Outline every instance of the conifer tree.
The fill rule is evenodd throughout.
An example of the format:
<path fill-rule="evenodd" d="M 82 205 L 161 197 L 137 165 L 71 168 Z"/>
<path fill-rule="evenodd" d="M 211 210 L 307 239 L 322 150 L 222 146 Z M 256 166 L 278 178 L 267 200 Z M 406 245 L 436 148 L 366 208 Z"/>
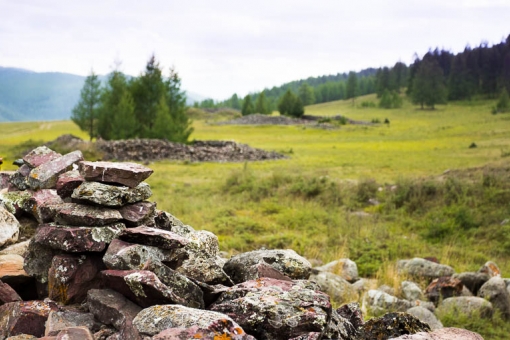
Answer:
<path fill-rule="evenodd" d="M 252 101 L 251 95 L 247 95 L 244 97 L 242 109 L 241 111 L 243 116 L 246 115 L 253 114 L 254 112 L 254 107 Z"/>
<path fill-rule="evenodd" d="M 264 114 L 270 114 L 271 112 L 266 98 L 265 91 L 262 91 L 258 96 L 256 102 L 254 112 Z"/>
<path fill-rule="evenodd" d="M 91 141 L 97 134 L 97 130 L 96 123 L 98 118 L 100 103 L 100 82 L 97 75 L 92 70 L 91 73 L 85 80 L 85 82 L 80 94 L 80 99 L 76 106 L 73 108 L 71 116 L 72 121 L 76 123 L 82 131 L 88 132 Z"/>

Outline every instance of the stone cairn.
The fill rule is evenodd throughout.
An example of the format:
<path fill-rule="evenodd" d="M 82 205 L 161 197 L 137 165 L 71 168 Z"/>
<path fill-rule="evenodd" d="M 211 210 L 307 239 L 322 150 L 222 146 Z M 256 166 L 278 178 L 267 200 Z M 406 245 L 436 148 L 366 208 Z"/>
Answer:
<path fill-rule="evenodd" d="M 0 317 L 0 339 L 159 339 L 383 339 L 430 330 L 429 326 L 408 313 L 390 313 L 365 323 L 359 305 L 355 303 L 344 304 L 338 309 L 332 308 L 330 298 L 315 281 L 309 280 L 312 271 L 311 264 L 292 250 L 259 250 L 237 255 L 227 260 L 220 257 L 218 239 L 212 232 L 193 229 L 169 213 L 156 209 L 156 203 L 147 201 L 151 195 L 150 186 L 144 182 L 152 173 L 152 169 L 133 163 L 95 162 L 84 161 L 80 150 L 61 155 L 44 146 L 33 150 L 24 157 L 17 171 L 0 173 L 0 250 Z M 19 243 L 20 225 L 18 219 L 28 215 L 38 223 L 29 240 Z"/>

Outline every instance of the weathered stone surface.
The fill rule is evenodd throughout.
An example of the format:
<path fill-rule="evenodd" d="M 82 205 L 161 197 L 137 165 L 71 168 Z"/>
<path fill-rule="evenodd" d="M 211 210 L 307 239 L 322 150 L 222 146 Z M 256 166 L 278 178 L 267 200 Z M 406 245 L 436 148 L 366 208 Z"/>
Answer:
<path fill-rule="evenodd" d="M 154 219 L 155 224 L 158 228 L 174 232 L 182 236 L 185 236 L 190 233 L 194 231 L 194 229 L 188 226 L 190 229 L 186 230 L 181 229 L 185 226 L 184 223 L 171 214 L 164 211 L 156 210 L 156 215 Z"/>
<path fill-rule="evenodd" d="M 233 327 L 238 328 L 239 334 L 245 333 L 241 327 L 233 320 L 228 316 L 224 314 L 212 311 L 196 309 L 178 305 L 158 305 L 143 309 L 134 319 L 133 323 L 140 333 L 152 336 L 157 334 L 166 329 L 173 328 L 187 328 L 196 326 L 201 329 L 216 328 L 212 323 L 219 323 L 218 326 L 225 325 L 229 328 Z"/>
<path fill-rule="evenodd" d="M 52 150 L 46 146 L 39 146 L 31 151 L 23 157 L 23 162 L 29 166 L 29 167 L 33 168 L 37 167 L 42 164 L 56 159 L 62 156 L 62 155 Z"/>
<path fill-rule="evenodd" d="M 9 255 L 0 255 L 0 280 L 9 283 L 15 279 L 14 281 L 19 281 L 23 282 L 30 278 L 26 271 L 25 271 L 23 267 L 24 261 L 23 257 L 18 255 L 11 254 Z"/>
<path fill-rule="evenodd" d="M 222 320 L 214 321 L 206 328 L 201 328 L 197 326 L 192 326 L 188 328 L 169 328 L 164 330 L 152 337 L 153 340 L 164 340 L 187 339 L 192 339 L 215 340 L 221 339 L 244 340 L 256 340 L 255 338 L 247 334 L 236 324 L 229 320 Z"/>
<path fill-rule="evenodd" d="M 420 332 L 410 335 L 403 335 L 399 337 L 395 338 L 391 338 L 390 340 L 483 340 L 483 338 L 477 333 L 472 332 L 464 329 L 454 328 L 442 328 L 429 333 L 427 332 Z"/>
<path fill-rule="evenodd" d="M 177 250 L 166 250 L 155 247 L 147 246 L 125 242 L 118 239 L 114 239 L 109 246 L 103 258 L 104 262 L 108 269 L 127 270 L 131 270 L 142 269 L 143 267 L 148 261 L 161 262 L 173 269 L 179 266 L 187 258 L 187 254 L 183 251 Z"/>
<path fill-rule="evenodd" d="M 231 285 L 233 284 L 228 275 L 223 271 L 224 261 L 218 256 L 219 250 L 218 238 L 210 232 L 206 231 L 192 231 L 185 236 L 190 242 L 183 248 L 188 257 L 176 270 L 180 273 L 190 278 L 210 284 L 226 284 Z"/>
<path fill-rule="evenodd" d="M 113 207 L 121 207 L 127 204 L 130 204 L 142 201 L 149 198 L 152 194 L 152 192 L 148 184 L 144 182 L 141 183 L 135 187 L 119 186 L 112 185 L 96 182 L 84 182 L 74 190 L 71 196 L 74 199 L 85 201 L 104 206 Z"/>
<path fill-rule="evenodd" d="M 477 295 L 478 292 L 481 286 L 491 278 L 487 273 L 475 272 L 464 272 L 462 273 L 454 274 L 452 277 L 461 281 L 464 286 L 468 288 L 473 295 Z"/>
<path fill-rule="evenodd" d="M 263 261 L 274 268 L 292 279 L 308 279 L 311 271 L 311 264 L 304 258 L 300 256 L 292 250 L 258 250 L 237 255 L 228 260 L 224 267 L 225 272 L 230 276 L 235 283 L 238 283 L 246 281 L 250 279 L 248 268 Z"/>
<path fill-rule="evenodd" d="M 478 296 L 486 299 L 492 303 L 493 307 L 501 311 L 502 317 L 506 319 L 510 319 L 510 295 L 507 289 L 505 281 L 501 277 L 497 276 L 493 276 L 479 289 Z"/>
<path fill-rule="evenodd" d="M 86 226 L 102 226 L 118 222 L 122 219 L 122 215 L 117 210 L 101 207 L 91 206 L 71 203 L 64 206 L 56 213 L 54 220 L 58 223 L 63 225 Z"/>
<path fill-rule="evenodd" d="M 315 289 L 319 287 L 308 281 L 296 281 L 292 282 L 263 278 L 262 279 L 244 282 L 236 285 L 225 292 L 210 306 L 211 310 L 225 313 L 241 325 L 246 332 L 260 339 L 288 339 L 312 332 L 317 332 L 321 333 L 327 329 L 332 312 L 329 297 L 325 294 Z"/>
<path fill-rule="evenodd" d="M 12 336 L 5 339 L 7 340 L 36 340 L 40 339 L 47 340 L 52 340 L 54 339 L 49 339 L 42 337 L 44 338 L 39 338 L 32 335 L 22 334 L 14 336 Z"/>
<path fill-rule="evenodd" d="M 405 299 L 409 301 L 423 300 L 424 297 L 421 288 L 415 283 L 411 281 L 402 281 L 401 284 L 401 288 L 402 294 L 404 298 Z"/>
<path fill-rule="evenodd" d="M 45 246 L 55 249 L 62 250 L 68 252 L 100 252 L 106 249 L 109 243 L 120 233 L 125 229 L 124 223 L 119 223 L 98 227 L 84 227 L 62 226 L 51 223 L 49 224 L 43 224 L 39 225 L 34 236 L 35 241 Z"/>
<path fill-rule="evenodd" d="M 44 284 L 48 282 L 48 272 L 51 265 L 52 258 L 56 255 L 61 253 L 61 251 L 55 250 L 37 243 L 33 238 L 29 244 L 24 260 L 23 267 L 27 274 L 36 278 L 37 281 Z"/>
<path fill-rule="evenodd" d="M 316 282 L 320 286 L 321 290 L 329 295 L 333 301 L 340 305 L 348 302 L 357 301 L 358 295 L 350 283 L 340 276 L 331 272 L 323 271 L 316 274 L 311 274 L 309 280 Z"/>
<path fill-rule="evenodd" d="M 75 188 L 76 188 L 84 182 L 84 179 L 77 170 L 71 170 L 60 175 L 57 180 L 56 186 L 57 194 L 63 198 L 66 198 L 71 196 Z"/>
<path fill-rule="evenodd" d="M 338 313 L 337 310 L 332 310 L 332 314 L 326 330 L 321 338 L 321 333 L 308 333 L 311 334 L 317 334 L 320 336 L 316 339 L 340 339 L 349 340 L 355 338 L 357 335 L 358 331 L 356 327 L 350 323 L 350 321 L 345 318 Z M 310 335 L 305 335 L 304 339 L 310 339 Z"/>
<path fill-rule="evenodd" d="M 26 203 L 31 197 L 30 192 L 26 191 L 12 191 L 14 192 L 0 193 L 0 201 L 5 208 L 12 214 L 18 217 L 24 212 L 23 208 L 26 204 Z"/>
<path fill-rule="evenodd" d="M 479 270 L 478 272 L 481 273 L 486 274 L 490 277 L 501 276 L 501 271 L 498 266 L 494 262 L 490 261 L 487 261 Z"/>
<path fill-rule="evenodd" d="M 363 296 L 363 307 L 369 310 L 371 315 L 381 315 L 387 312 L 403 312 L 412 307 L 416 306 L 416 303 L 407 300 L 399 299 L 396 297 L 388 294 L 379 290 L 370 290 Z"/>
<path fill-rule="evenodd" d="M 168 231 L 144 226 L 140 226 L 135 228 L 129 228 L 122 231 L 118 236 L 119 239 L 127 242 L 156 247 L 169 250 L 183 247 L 189 243 L 188 239 Z"/>
<path fill-rule="evenodd" d="M 444 300 L 438 305 L 437 312 L 439 316 L 443 314 L 462 314 L 470 316 L 483 317 L 488 318 L 492 316 L 493 312 L 493 308 L 492 304 L 488 301 L 482 298 L 478 297 L 452 297 Z"/>
<path fill-rule="evenodd" d="M 74 151 L 46 163 L 44 163 L 33 169 L 28 176 L 28 184 L 33 189 L 49 189 L 55 187 L 59 176 L 63 173 L 72 169 L 72 165 L 84 159 L 81 151 Z"/>
<path fill-rule="evenodd" d="M 140 202 L 123 206 L 118 210 L 121 214 L 126 225 L 130 227 L 135 227 L 144 224 L 152 215 L 154 218 L 156 207 L 156 203 L 144 201 Z"/>
<path fill-rule="evenodd" d="M 164 284 L 177 296 L 181 297 L 187 302 L 186 306 L 190 307 L 204 309 L 204 299 L 202 290 L 187 277 L 171 269 L 167 266 L 160 262 L 152 261 L 149 260 L 144 266 L 143 270 L 148 270 L 154 273 L 160 280 Z"/>
<path fill-rule="evenodd" d="M 33 335 L 37 337 L 41 337 L 44 336 L 45 326 L 46 321 L 52 308 L 49 304 L 41 301 L 29 301 L 25 302 L 12 302 L 0 306 L 0 338 L 4 339 L 6 337 L 24 334 Z"/>
<path fill-rule="evenodd" d="M 60 331 L 56 338 L 56 340 L 94 340 L 93 334 L 90 331 L 87 327 L 70 327 Z"/>
<path fill-rule="evenodd" d="M 49 298 L 60 303 L 65 304 L 81 303 L 85 300 L 88 289 L 99 288 L 100 282 L 96 276 L 104 267 L 100 257 L 92 255 L 78 255 L 64 254 L 54 256 L 48 274 L 48 282 Z"/>
<path fill-rule="evenodd" d="M 39 223 L 44 223 L 48 222 L 52 220 L 54 216 L 51 211 L 47 207 L 51 205 L 56 205 L 64 203 L 61 197 L 57 194 L 56 190 L 52 189 L 42 189 L 31 193 L 31 198 L 27 200 L 23 208 L 27 212 L 34 216 Z"/>
<path fill-rule="evenodd" d="M 10 183 L 17 189 L 21 190 L 25 190 L 29 188 L 28 180 L 28 176 L 30 173 L 31 169 L 28 165 L 24 164 L 10 177 Z"/>
<path fill-rule="evenodd" d="M 59 310 L 51 311 L 46 322 L 45 336 L 56 336 L 63 330 L 67 328 L 74 327 L 84 326 L 85 327 L 93 332 L 99 331 L 101 327 L 101 323 L 95 320 L 93 313 L 86 313 L 81 311 L 75 310 L 70 310 L 63 309 Z"/>
<path fill-rule="evenodd" d="M 10 179 L 13 174 L 14 176 L 15 171 L 0 171 L 0 190 L 4 189 L 8 189 L 10 185 Z"/>
<path fill-rule="evenodd" d="M 14 289 L 9 285 L 5 283 L 0 280 L 0 304 L 3 304 L 11 302 L 22 301 L 22 299 Z"/>
<path fill-rule="evenodd" d="M 0 248 L 17 242 L 19 237 L 20 225 L 18 221 L 13 214 L 8 211 L 7 209 L 0 205 Z"/>
<path fill-rule="evenodd" d="M 160 304 L 179 304 L 185 306 L 189 306 L 190 302 L 181 297 L 176 295 L 174 291 L 161 282 L 155 274 L 149 271 L 143 270 L 128 270 L 124 271 L 118 270 L 106 270 L 101 272 L 101 278 L 105 288 L 108 288 L 119 292 L 142 307 L 148 307 Z"/>
<path fill-rule="evenodd" d="M 352 325 L 353 325 L 356 330 L 359 330 L 364 324 L 363 314 L 359 305 L 356 301 L 352 303 L 344 304 L 336 310 L 338 314 L 348 321 Z"/>
<path fill-rule="evenodd" d="M 441 277 L 433 280 L 426 289 L 425 292 L 426 297 L 435 304 L 437 305 L 440 299 L 445 299 L 451 297 L 460 296 L 462 293 L 463 285 L 461 281 L 450 276 L 451 277 Z"/>
<path fill-rule="evenodd" d="M 444 276 L 451 276 L 455 273 L 452 267 L 445 265 L 440 264 L 420 258 L 414 258 L 410 260 L 402 260 L 397 262 L 397 267 L 399 274 L 406 274 L 411 276 L 420 278 L 433 279 L 438 278 Z"/>
<path fill-rule="evenodd" d="M 426 332 L 430 331 L 430 326 L 411 315 L 406 313 L 388 313 L 381 317 L 368 320 L 363 326 L 359 339 L 369 340 L 380 339 L 386 339 L 408 334 L 412 334 L 420 332 Z"/>
<path fill-rule="evenodd" d="M 134 163 L 96 162 L 83 161 L 79 163 L 79 170 L 81 175 L 88 181 L 92 181 L 121 184 L 130 187 L 135 187 L 150 176 L 153 172 L 153 170 L 138 164 Z"/>
<path fill-rule="evenodd" d="M 133 325 L 133 320 L 142 309 L 142 308 L 129 300 L 121 294 L 115 291 L 108 289 L 93 289 L 88 291 L 87 300 L 87 304 L 88 308 L 95 318 L 104 324 L 113 326 L 124 334 L 126 335 L 122 338 L 127 340 L 140 338 L 138 332 Z"/>
<path fill-rule="evenodd" d="M 416 306 L 411 308 L 406 311 L 407 313 L 412 315 L 419 319 L 421 321 L 428 324 L 432 330 L 440 329 L 443 328 L 443 325 L 431 311 L 421 306 Z"/>
<path fill-rule="evenodd" d="M 338 275 L 349 282 L 352 283 L 359 280 L 358 268 L 355 262 L 351 260 L 346 258 L 341 258 L 343 259 L 336 260 L 328 263 L 322 266 L 313 268 L 316 270 L 330 272 Z"/>

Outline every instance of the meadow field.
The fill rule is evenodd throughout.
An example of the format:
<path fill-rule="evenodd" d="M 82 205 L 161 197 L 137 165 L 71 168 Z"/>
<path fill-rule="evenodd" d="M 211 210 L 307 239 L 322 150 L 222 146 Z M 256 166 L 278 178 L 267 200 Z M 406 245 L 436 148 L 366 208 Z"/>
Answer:
<path fill-rule="evenodd" d="M 289 158 L 284 160 L 243 163 L 197 163 L 164 161 L 148 164 L 155 172 L 148 180 L 159 209 L 169 212 L 196 229 L 207 229 L 218 235 L 221 249 L 231 254 L 262 248 L 291 248 L 318 264 L 347 256 L 357 263 L 361 276 L 374 278 L 397 287 L 400 281 L 395 272 L 395 263 L 398 259 L 433 256 L 441 262 L 453 266 L 456 271 L 475 271 L 488 260 L 496 261 L 504 276 L 510 276 L 510 114 L 491 115 L 492 101 L 479 100 L 468 102 L 451 103 L 433 110 L 419 110 L 406 101 L 403 108 L 390 110 L 353 106 L 351 101 L 340 101 L 306 107 L 306 114 L 326 116 L 341 115 L 354 120 L 390 122 L 370 125 L 338 125 L 334 130 L 299 126 L 249 126 L 215 125 L 202 120 L 194 121 L 193 140 L 233 140 L 258 148 L 285 153 Z M 4 158 L 3 170 L 15 170 L 12 161 L 24 147 L 55 139 L 60 135 L 70 133 L 87 140 L 87 136 L 70 121 L 53 121 L 49 122 L 0 123 L 0 157 Z M 376 100 L 374 95 L 358 98 L 357 103 Z"/>

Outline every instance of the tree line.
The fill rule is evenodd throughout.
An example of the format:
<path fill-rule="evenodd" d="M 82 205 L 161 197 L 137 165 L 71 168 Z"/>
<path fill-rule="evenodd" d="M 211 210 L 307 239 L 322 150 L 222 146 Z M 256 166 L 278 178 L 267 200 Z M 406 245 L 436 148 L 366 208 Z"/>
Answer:
<path fill-rule="evenodd" d="M 128 78 L 117 69 L 110 73 L 104 87 L 93 71 L 86 79 L 80 95 L 80 99 L 72 112 L 71 118 L 81 129 L 89 134 L 90 138 L 100 138 L 108 140 L 139 138 L 150 138 L 165 139 L 176 142 L 186 142 L 193 130 L 191 122 L 186 113 L 186 97 L 185 92 L 181 91 L 181 80 L 174 68 L 169 68 L 169 73 L 166 78 L 154 54 L 147 63 L 144 71 L 137 77 Z"/>

